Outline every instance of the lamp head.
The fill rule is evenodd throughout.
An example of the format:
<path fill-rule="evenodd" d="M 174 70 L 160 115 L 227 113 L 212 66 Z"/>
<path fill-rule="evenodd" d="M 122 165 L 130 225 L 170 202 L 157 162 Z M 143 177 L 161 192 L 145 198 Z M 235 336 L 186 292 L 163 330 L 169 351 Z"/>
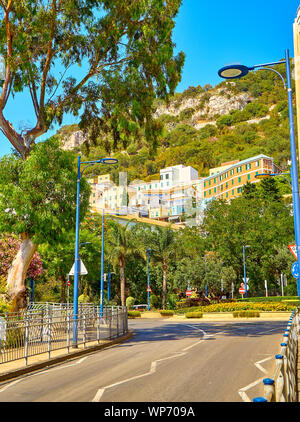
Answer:
<path fill-rule="evenodd" d="M 108 164 L 114 164 L 118 163 L 118 159 L 112 158 L 103 158 L 99 160 L 98 159 L 97 163 Z"/>
<path fill-rule="evenodd" d="M 250 68 L 246 66 L 238 64 L 231 64 L 233 65 L 228 65 L 223 67 L 218 71 L 218 75 L 223 78 L 228 79 L 234 79 L 242 77 L 246 75 L 253 68 Z"/>
<path fill-rule="evenodd" d="M 255 178 L 260 179 L 268 178 L 272 177 L 272 175 L 268 173 L 263 173 L 255 175 Z"/>

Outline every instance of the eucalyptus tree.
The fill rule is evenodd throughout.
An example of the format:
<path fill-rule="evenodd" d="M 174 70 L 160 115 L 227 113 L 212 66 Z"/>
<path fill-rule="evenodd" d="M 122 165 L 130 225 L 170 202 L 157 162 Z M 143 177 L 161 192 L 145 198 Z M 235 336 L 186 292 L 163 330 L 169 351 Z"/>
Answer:
<path fill-rule="evenodd" d="M 36 145 L 27 159 L 23 160 L 18 155 L 4 156 L 0 161 L 0 232 L 11 232 L 21 237 L 21 244 L 8 272 L 7 281 L 8 294 L 14 303 L 14 312 L 25 305 L 25 277 L 32 258 L 40 244 L 47 243 L 54 245 L 64 240 L 64 235 L 66 231 L 74 230 L 76 213 L 76 187 L 77 173 L 74 167 L 74 157 L 72 153 L 59 149 L 58 140 L 53 138 Z M 89 206 L 90 189 L 86 180 L 81 179 L 80 216 L 82 220 Z"/>
<path fill-rule="evenodd" d="M 166 99 L 173 94 L 179 81 L 184 60 L 184 54 L 173 55 L 174 45 L 172 39 L 175 18 L 182 0 L 157 1 L 150 0 L 0 0 L 0 53 L 6 61 L 6 70 L 0 98 L 0 128 L 6 137 L 24 159 L 28 156 L 37 138 L 48 131 L 52 124 L 61 124 L 65 113 L 70 113 L 78 118 L 81 128 L 89 131 L 89 139 L 95 142 L 101 132 L 104 145 L 109 149 L 108 135 L 112 135 L 114 147 L 123 142 L 124 146 L 131 137 L 135 137 L 141 127 L 145 127 L 145 134 L 151 145 L 155 147 L 157 136 L 161 128 L 153 119 L 152 103 L 156 97 Z M 35 122 L 32 126 L 18 131 L 4 114 L 9 99 L 20 92 L 28 93 L 33 109 Z"/>

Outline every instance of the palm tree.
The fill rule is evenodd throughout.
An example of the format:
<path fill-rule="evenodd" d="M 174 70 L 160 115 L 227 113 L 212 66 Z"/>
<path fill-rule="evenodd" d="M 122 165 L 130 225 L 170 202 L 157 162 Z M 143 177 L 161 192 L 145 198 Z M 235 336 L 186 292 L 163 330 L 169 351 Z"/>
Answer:
<path fill-rule="evenodd" d="M 151 263 L 161 263 L 163 272 L 163 281 L 162 304 L 164 310 L 166 306 L 167 286 L 167 273 L 170 262 L 176 257 L 177 253 L 177 233 L 169 226 L 163 227 L 159 226 L 155 226 L 150 229 L 145 229 L 143 232 L 143 238 L 139 239 L 143 243 L 145 251 L 147 248 L 151 249 Z"/>
<path fill-rule="evenodd" d="M 124 226 L 124 224 L 120 224 L 113 220 L 109 220 L 108 225 L 107 244 L 110 250 L 110 254 L 112 261 L 113 265 L 118 265 L 120 269 L 120 280 L 121 302 L 122 306 L 125 306 L 126 302 L 125 293 L 126 282 L 125 273 L 125 266 L 127 257 L 131 255 L 139 255 L 139 248 L 135 237 L 132 232 L 130 228 L 130 224 L 133 220 L 128 221 Z"/>

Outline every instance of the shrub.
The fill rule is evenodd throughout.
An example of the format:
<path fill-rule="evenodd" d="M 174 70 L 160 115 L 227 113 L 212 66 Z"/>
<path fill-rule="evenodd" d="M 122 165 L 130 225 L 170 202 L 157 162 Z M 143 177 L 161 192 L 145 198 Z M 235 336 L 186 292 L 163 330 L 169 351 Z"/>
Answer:
<path fill-rule="evenodd" d="M 233 315 L 234 318 L 239 317 L 259 317 L 260 315 L 260 313 L 255 311 L 235 311 L 234 310 Z"/>
<path fill-rule="evenodd" d="M 141 317 L 141 313 L 138 311 L 129 311 L 127 312 L 128 316 L 129 319 L 134 318 Z"/>
<path fill-rule="evenodd" d="M 203 313 L 201 312 L 187 312 L 185 315 L 186 318 L 201 318 L 203 317 Z"/>
<path fill-rule="evenodd" d="M 160 312 L 161 316 L 165 316 L 167 317 L 172 316 L 174 315 L 174 311 L 170 310 L 160 310 Z"/>
<path fill-rule="evenodd" d="M 135 298 L 134 298 L 130 296 L 126 298 L 126 306 L 128 309 L 132 309 L 135 302 Z"/>

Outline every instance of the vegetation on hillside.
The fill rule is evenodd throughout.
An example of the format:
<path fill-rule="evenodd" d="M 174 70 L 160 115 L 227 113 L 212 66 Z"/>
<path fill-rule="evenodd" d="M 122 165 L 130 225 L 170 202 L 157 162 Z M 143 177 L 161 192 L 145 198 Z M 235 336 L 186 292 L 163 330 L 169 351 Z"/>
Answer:
<path fill-rule="evenodd" d="M 156 120 L 159 125 L 164 124 L 164 129 L 157 139 L 158 145 L 156 154 L 148 144 L 142 131 L 128 143 L 127 148 L 120 147 L 113 150 L 110 145 L 109 150 L 101 135 L 97 140 L 96 145 L 87 149 L 86 144 L 81 147 L 84 159 L 94 159 L 111 154 L 119 160 L 118 165 L 108 167 L 96 166 L 86 172 L 92 174 L 103 174 L 108 171 L 112 173 L 115 181 L 117 181 L 119 171 L 127 171 L 129 181 L 136 179 L 150 180 L 159 178 L 159 170 L 164 167 L 179 164 L 191 165 L 198 170 L 200 177 L 208 176 L 209 168 L 217 167 L 223 162 L 238 159 L 242 160 L 262 153 L 274 157 L 276 164 L 287 170 L 290 156 L 288 109 L 287 94 L 279 77 L 273 72 L 262 70 L 251 72 L 244 78 L 233 82 L 223 81 L 214 88 L 210 86 L 200 87 L 190 87 L 182 93 L 176 93 L 170 101 L 171 105 L 178 107 L 190 99 L 199 99 L 198 105 L 194 108 L 188 107 L 177 115 L 167 114 L 160 114 Z M 213 95 L 231 98 L 242 93 L 249 93 L 250 102 L 241 110 L 229 110 L 228 114 L 209 116 L 204 116 L 203 127 L 197 129 L 192 118 L 192 114 L 209 102 L 209 98 Z M 276 67 L 285 77 L 285 65 L 277 65 Z M 156 100 L 155 106 L 158 110 L 165 104 L 160 100 Z"/>

